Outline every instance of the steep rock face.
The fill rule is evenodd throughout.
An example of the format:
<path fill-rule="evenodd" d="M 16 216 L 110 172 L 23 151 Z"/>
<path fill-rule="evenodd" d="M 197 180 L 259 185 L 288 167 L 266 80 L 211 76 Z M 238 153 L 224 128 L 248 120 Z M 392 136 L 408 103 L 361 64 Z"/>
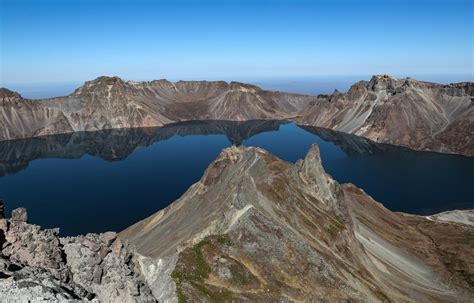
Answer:
<path fill-rule="evenodd" d="M 101 77 L 93 81 L 88 82 L 82 87 L 69 96 L 37 101 L 26 100 L 17 96 L 13 101 L 4 99 L 0 109 L 0 113 L 3 118 L 0 133 L 1 139 L 12 139 L 32 137 L 44 135 L 82 131 L 89 131 L 116 128 L 130 128 L 162 125 L 171 121 L 161 116 L 162 108 L 159 102 L 147 102 L 150 98 L 146 99 L 146 95 L 131 84 L 127 84 L 118 78 L 111 78 Z"/>
<path fill-rule="evenodd" d="M 210 82 L 204 81 L 181 81 L 174 83 L 164 80 L 145 82 L 124 81 L 117 77 L 101 77 L 88 82 L 68 96 L 44 100 L 24 100 L 20 95 L 4 89 L 0 93 L 0 140 L 5 140 L 82 131 L 89 131 L 120 128 L 130 128 L 160 126 L 174 122 L 193 120 L 225 120 L 242 121 L 260 119 L 281 119 L 293 115 L 298 109 L 294 100 L 290 105 L 291 96 L 284 101 L 280 101 L 271 94 L 267 94 L 256 86 L 234 82 L 228 83 L 221 81 Z M 298 99 L 299 95 L 294 95 L 293 99 Z M 307 100 L 308 96 L 301 99 Z"/>
<path fill-rule="evenodd" d="M 118 236 L 135 246 L 142 271 L 156 298 L 167 301 L 213 301 L 218 299 L 260 301 L 411 301 L 422 302 L 467 300 L 473 294 L 472 275 L 474 268 L 471 236 L 474 231 L 470 226 L 439 222 L 420 217 L 392 213 L 374 201 L 364 192 L 352 185 L 340 185 L 323 171 L 317 147 L 313 145 L 304 160 L 291 164 L 283 161 L 258 148 L 233 147 L 224 150 L 215 162 L 211 164 L 200 181 L 192 186 L 181 198 L 165 209 L 121 232 Z M 448 230 L 445 235 L 440 229 Z"/>
<path fill-rule="evenodd" d="M 52 301 L 75 300 L 109 302 L 212 302 L 216 301 L 299 302 L 325 301 L 386 302 L 468 302 L 474 294 L 473 212 L 459 211 L 426 217 L 391 212 L 352 184 L 337 184 L 322 168 L 318 147 L 312 146 L 306 157 L 295 164 L 287 163 L 258 148 L 232 147 L 224 150 L 209 167 L 200 181 L 195 184 L 178 200 L 165 209 L 139 222 L 117 235 L 113 232 L 63 238 L 57 236 L 58 230 L 43 230 L 27 222 L 28 217 L 25 209 L 15 209 L 10 220 L 3 218 L 3 206 L 0 202 L 0 296 L 7 301 L 42 299 Z"/>
<path fill-rule="evenodd" d="M 317 126 L 354 134 L 368 138 L 378 142 L 407 146 L 415 149 L 457 153 L 468 155 L 474 155 L 473 139 L 474 135 L 474 107 L 472 103 L 472 83 L 463 83 L 444 85 L 418 81 L 410 79 L 398 79 L 386 75 L 382 76 L 373 76 L 369 82 L 363 81 L 354 84 L 347 93 L 336 92 L 332 95 L 314 102 L 304 110 L 305 114 L 297 121 L 301 124 Z"/>
<path fill-rule="evenodd" d="M 363 136 L 378 142 L 402 145 L 416 149 L 474 155 L 473 139 L 474 135 L 473 84 L 469 82 L 444 85 L 406 79 L 398 79 L 385 75 L 372 77 L 371 81 L 361 81 L 353 85 L 347 93 L 336 91 L 331 95 L 308 96 L 279 92 L 265 91 L 256 86 L 237 82 L 211 81 L 179 81 L 175 83 L 163 80 L 141 82 L 125 81 L 117 77 L 100 77 L 86 83 L 68 96 L 36 101 L 24 99 L 18 94 L 2 88 L 0 94 L 0 140 L 6 140 L 81 131 L 159 126 L 175 122 L 194 120 L 223 120 L 242 121 L 260 119 L 296 119 L 300 124 L 323 127 Z"/>

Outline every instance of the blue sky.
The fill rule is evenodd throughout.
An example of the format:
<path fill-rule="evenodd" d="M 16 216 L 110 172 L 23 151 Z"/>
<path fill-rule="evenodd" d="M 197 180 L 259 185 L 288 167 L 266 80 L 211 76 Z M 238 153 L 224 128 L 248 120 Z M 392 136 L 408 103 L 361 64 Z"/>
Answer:
<path fill-rule="evenodd" d="M 1 0 L 1 85 L 80 82 L 102 75 L 117 75 L 126 79 L 141 80 L 167 78 L 172 80 L 183 79 L 232 79 L 243 80 L 366 75 L 384 73 L 402 76 L 451 78 L 472 80 L 473 60 L 473 3 L 467 0 L 395 1 L 257 1 L 171 1 L 29 0 Z"/>

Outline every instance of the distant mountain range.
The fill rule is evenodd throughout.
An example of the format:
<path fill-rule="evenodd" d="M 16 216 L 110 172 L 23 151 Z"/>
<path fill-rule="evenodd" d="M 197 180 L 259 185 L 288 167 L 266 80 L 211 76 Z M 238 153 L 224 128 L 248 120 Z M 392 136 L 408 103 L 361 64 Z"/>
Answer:
<path fill-rule="evenodd" d="M 4 88 L 0 88 L 0 140 L 8 140 L 74 132 L 124 128 L 154 127 L 182 121 L 201 120 L 221 120 L 240 121 L 270 119 L 291 119 L 302 125 L 322 127 L 362 136 L 378 142 L 406 146 L 414 149 L 463 154 L 474 156 L 474 83 L 468 82 L 445 85 L 407 79 L 398 79 L 385 75 L 372 76 L 371 81 L 361 81 L 351 86 L 347 93 L 335 92 L 330 95 L 311 96 L 263 90 L 253 85 L 234 82 L 212 81 L 181 81 L 173 83 L 166 80 L 143 82 L 125 81 L 117 77 L 101 77 L 87 82 L 68 96 L 41 100 L 30 100 L 22 98 L 19 94 Z"/>

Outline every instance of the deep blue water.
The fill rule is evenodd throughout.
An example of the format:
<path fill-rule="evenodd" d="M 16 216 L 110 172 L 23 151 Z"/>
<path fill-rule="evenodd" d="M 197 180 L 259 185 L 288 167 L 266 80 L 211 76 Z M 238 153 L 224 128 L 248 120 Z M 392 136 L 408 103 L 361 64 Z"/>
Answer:
<path fill-rule="evenodd" d="M 391 210 L 422 214 L 429 214 L 446 210 L 474 207 L 474 158 L 425 152 L 417 152 L 404 148 L 377 144 L 358 137 L 316 128 L 303 128 L 293 124 L 276 121 L 254 121 L 242 123 L 213 121 L 182 123 L 161 128 L 107 131 L 51 136 L 34 139 L 0 142 L 0 196 L 5 200 L 8 214 L 11 209 L 22 206 L 28 209 L 30 222 L 46 227 L 60 227 L 63 235 L 112 230 L 121 230 L 165 207 L 180 196 L 190 185 L 199 180 L 209 163 L 213 161 L 221 150 L 233 143 L 248 146 L 259 146 L 285 160 L 293 162 L 304 157 L 311 144 L 316 142 L 320 148 L 324 167 L 338 182 L 353 182 Z"/>

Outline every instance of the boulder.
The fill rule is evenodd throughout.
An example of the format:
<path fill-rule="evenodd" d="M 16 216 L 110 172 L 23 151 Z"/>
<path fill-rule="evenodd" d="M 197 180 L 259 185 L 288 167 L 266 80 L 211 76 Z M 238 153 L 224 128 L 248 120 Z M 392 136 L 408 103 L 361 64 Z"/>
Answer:
<path fill-rule="evenodd" d="M 27 222 L 27 212 L 26 208 L 20 207 L 21 208 L 17 208 L 12 211 L 12 216 L 11 220 L 13 221 L 20 222 Z"/>

